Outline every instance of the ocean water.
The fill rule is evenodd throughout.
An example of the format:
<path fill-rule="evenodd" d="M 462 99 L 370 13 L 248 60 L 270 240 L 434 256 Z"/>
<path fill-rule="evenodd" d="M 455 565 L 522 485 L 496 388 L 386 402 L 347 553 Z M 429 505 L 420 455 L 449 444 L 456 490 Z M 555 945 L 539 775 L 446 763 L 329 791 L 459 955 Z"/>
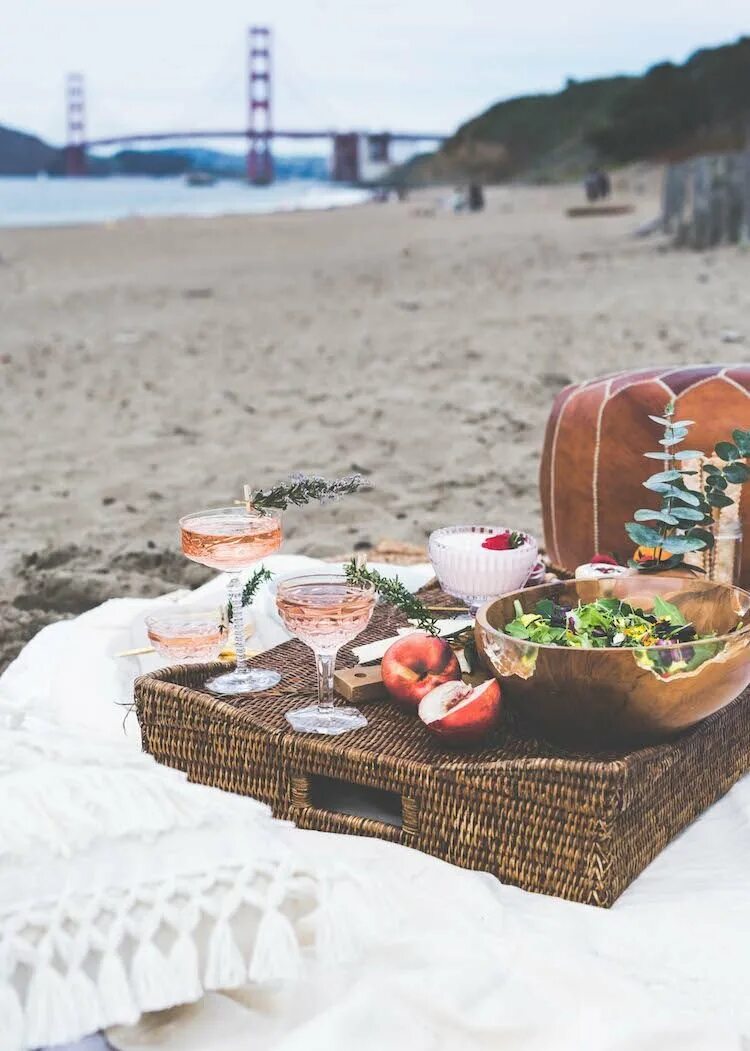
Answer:
<path fill-rule="evenodd" d="M 100 178 L 26 178 L 0 177 L 0 227 L 64 225 L 112 221 L 136 217 L 175 216 L 213 216 L 225 214 L 247 214 L 340 207 L 360 203 L 368 199 L 368 191 L 311 180 L 281 181 L 267 187 L 252 187 L 239 181 L 221 180 L 209 187 L 189 187 L 182 178 L 115 177 Z"/>

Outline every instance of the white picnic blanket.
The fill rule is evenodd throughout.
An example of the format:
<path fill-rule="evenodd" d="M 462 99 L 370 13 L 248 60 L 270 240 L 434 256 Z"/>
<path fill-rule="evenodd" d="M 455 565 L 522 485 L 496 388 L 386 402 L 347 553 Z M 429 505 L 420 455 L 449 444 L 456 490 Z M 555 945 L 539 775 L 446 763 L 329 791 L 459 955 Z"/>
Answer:
<path fill-rule="evenodd" d="M 82 1036 L 107 1025 L 133 1023 L 145 1012 L 164 1009 L 199 998 L 204 992 L 291 978 L 301 973 L 306 960 L 355 961 L 371 944 L 375 932 L 338 924 L 339 900 L 367 920 L 371 883 L 334 856 L 307 854 L 302 843 L 289 844 L 265 805 L 185 781 L 184 777 L 122 743 L 83 739 L 75 732 L 37 718 L 18 724 L 14 713 L 0 725 L 0 993 L 0 1051 L 16 1051 Z"/>
<path fill-rule="evenodd" d="M 312 963 L 299 977 L 274 984 L 252 984 L 232 993 L 209 993 L 194 1005 L 145 1017 L 136 1026 L 111 1030 L 108 1038 L 123 1051 L 248 1051 L 300 1051 L 405 1048 L 415 1051 L 550 1051 L 747 1051 L 750 1039 L 750 780 L 746 778 L 680 836 L 648 868 L 609 911 L 599 910 L 505 887 L 487 875 L 460 870 L 410 850 L 379 841 L 281 829 L 286 844 L 351 864 L 365 880 L 390 888 L 370 895 L 371 951 L 353 967 L 333 968 Z M 0 680 L 0 696 L 7 704 L 32 702 L 86 733 L 120 734 L 129 680 L 144 664 L 108 656 L 138 642 L 140 628 L 134 626 L 151 602 L 114 600 L 74 621 L 44 629 Z M 259 638 L 269 644 L 284 636 L 263 595 L 256 611 Z M 355 920 L 362 904 L 340 900 L 338 921 L 344 926 Z M 280 556 L 267 564 L 280 572 L 295 571 L 300 561 Z M 426 566 L 404 573 L 414 588 L 430 574 Z M 87 688 L 80 690 L 80 656 L 85 652 L 88 662 Z"/>

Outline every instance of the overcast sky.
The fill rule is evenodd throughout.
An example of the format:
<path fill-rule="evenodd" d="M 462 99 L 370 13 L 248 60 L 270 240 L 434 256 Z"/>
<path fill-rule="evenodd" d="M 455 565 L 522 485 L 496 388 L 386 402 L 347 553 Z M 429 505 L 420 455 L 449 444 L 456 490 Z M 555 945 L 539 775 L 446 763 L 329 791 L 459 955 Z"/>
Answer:
<path fill-rule="evenodd" d="M 275 32 L 275 126 L 449 131 L 497 99 L 530 92 L 557 90 L 568 76 L 583 78 L 617 72 L 635 72 L 666 58 L 680 61 L 699 46 L 723 43 L 750 31 L 750 3 L 746 0 L 573 0 L 510 2 L 505 0 L 16 0 L 12 15 L 6 14 L 0 38 L 0 123 L 30 130 L 56 143 L 64 138 L 63 80 L 67 70 L 80 70 L 86 76 L 89 136 L 171 128 L 245 126 L 245 33 L 249 21 L 270 24 Z"/>

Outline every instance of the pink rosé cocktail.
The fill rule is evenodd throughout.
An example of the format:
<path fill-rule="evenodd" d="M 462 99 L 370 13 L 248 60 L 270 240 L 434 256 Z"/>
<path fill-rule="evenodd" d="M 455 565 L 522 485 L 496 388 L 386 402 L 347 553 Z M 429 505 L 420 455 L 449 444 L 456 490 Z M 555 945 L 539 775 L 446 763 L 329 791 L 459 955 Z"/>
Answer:
<path fill-rule="evenodd" d="M 368 725 L 365 716 L 354 707 L 336 706 L 334 702 L 333 681 L 337 653 L 340 647 L 363 631 L 371 619 L 376 597 L 373 584 L 350 584 L 343 575 L 321 573 L 290 578 L 278 584 L 276 600 L 280 616 L 287 629 L 313 650 L 318 678 L 318 701 L 315 705 L 287 712 L 285 716 L 294 729 L 301 732 L 335 735 Z"/>
<path fill-rule="evenodd" d="M 182 552 L 191 560 L 213 569 L 231 574 L 228 591 L 232 612 L 232 624 L 237 665 L 234 670 L 213 678 L 206 683 L 208 689 L 218 694 L 233 695 L 262 691 L 276 685 L 281 679 L 276 671 L 248 668 L 246 656 L 241 572 L 280 548 L 282 537 L 281 523 L 279 516 L 248 510 L 246 504 L 200 511 L 183 517 L 180 521 Z"/>
<path fill-rule="evenodd" d="M 145 623 L 149 640 L 157 653 L 170 662 L 209 662 L 217 658 L 225 640 L 222 612 L 219 608 L 212 610 L 189 610 L 165 608 L 145 617 Z"/>

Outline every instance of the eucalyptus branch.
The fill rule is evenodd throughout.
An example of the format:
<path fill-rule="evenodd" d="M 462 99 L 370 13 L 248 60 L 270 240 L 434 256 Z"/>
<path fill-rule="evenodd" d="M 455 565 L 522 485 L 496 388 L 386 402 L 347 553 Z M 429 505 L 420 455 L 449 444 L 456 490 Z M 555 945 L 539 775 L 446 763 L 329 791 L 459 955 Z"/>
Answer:
<path fill-rule="evenodd" d="M 425 605 L 398 580 L 386 577 L 376 571 L 358 565 L 354 558 L 343 567 L 347 581 L 352 584 L 371 583 L 376 591 L 385 601 L 399 609 L 411 621 L 416 622 L 418 627 L 432 635 L 438 635 L 437 623 Z"/>
<path fill-rule="evenodd" d="M 271 580 L 273 575 L 266 567 L 261 567 L 253 573 L 244 586 L 242 593 L 242 606 L 245 607 L 251 603 L 259 587 L 262 583 Z M 230 624 L 233 619 L 233 613 L 231 601 L 227 607 L 227 619 Z"/>
<path fill-rule="evenodd" d="M 662 417 L 652 416 L 648 417 L 664 428 L 664 437 L 660 439 L 661 451 L 645 453 L 646 458 L 660 460 L 663 469 L 649 477 L 643 484 L 645 488 L 662 496 L 662 502 L 660 510 L 649 508 L 636 510 L 633 521 L 625 524 L 626 533 L 639 546 L 631 565 L 644 571 L 673 568 L 681 564 L 686 553 L 713 547 L 714 537 L 709 528 L 714 522 L 714 509 L 731 506 L 734 502 L 725 492 L 729 484 L 741 484 L 750 479 L 750 470 L 743 461 L 750 453 L 750 433 L 739 429 L 733 432 L 733 442 L 718 442 L 714 452 L 727 465 L 723 468 L 707 462 L 704 466 L 705 483 L 701 490 L 688 486 L 686 479 L 699 473 L 680 466 L 686 461 L 705 458 L 701 451 L 676 449 L 686 438 L 693 421 L 674 421 L 675 401 L 669 400 Z"/>
<path fill-rule="evenodd" d="M 729 484 L 743 484 L 750 479 L 750 470 L 744 460 L 750 453 L 750 431 L 735 429 L 732 434 L 733 442 L 723 441 L 716 444 L 715 453 L 725 463 L 724 468 L 711 463 L 704 465 L 705 483 L 705 496 L 709 507 L 720 509 L 732 505 L 734 501 L 725 494 Z"/>
<path fill-rule="evenodd" d="M 328 480 L 318 476 L 307 476 L 295 473 L 288 481 L 267 489 L 252 490 L 249 486 L 245 486 L 245 500 L 251 508 L 261 514 L 288 509 L 289 505 L 302 506 L 314 500 L 323 503 L 354 492 L 362 488 L 364 484 L 363 478 L 357 474 L 337 479 Z"/>

